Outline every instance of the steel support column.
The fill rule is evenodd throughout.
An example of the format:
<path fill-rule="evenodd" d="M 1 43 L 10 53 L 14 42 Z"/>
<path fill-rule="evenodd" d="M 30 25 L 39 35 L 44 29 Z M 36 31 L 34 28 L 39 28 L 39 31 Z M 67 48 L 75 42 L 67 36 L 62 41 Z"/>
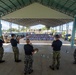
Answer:
<path fill-rule="evenodd" d="M 55 30 L 56 32 L 56 28 L 55 26 Z"/>
<path fill-rule="evenodd" d="M 68 34 L 69 28 L 69 23 L 67 23 L 66 26 L 66 34 Z"/>
<path fill-rule="evenodd" d="M 23 33 L 24 31 L 24 25 L 23 27 Z"/>
<path fill-rule="evenodd" d="M 10 21 L 9 25 L 10 33 L 12 33 L 12 23 Z"/>
<path fill-rule="evenodd" d="M 76 15 L 75 17 L 73 25 L 72 34 L 71 45 L 72 48 L 74 45 L 75 40 L 73 39 L 75 39 L 75 35 L 76 27 Z"/>
<path fill-rule="evenodd" d="M 20 34 L 21 27 L 20 29 L 20 25 L 18 25 L 18 31 Z"/>
<path fill-rule="evenodd" d="M 63 32 L 63 24 L 61 27 L 61 31 Z"/>
<path fill-rule="evenodd" d="M 59 26 L 59 30 L 61 33 L 61 26 Z"/>
<path fill-rule="evenodd" d="M 57 30 L 59 33 L 60 28 L 59 30 L 59 26 L 56 27 L 58 28 Z"/>
<path fill-rule="evenodd" d="M 0 38 L 2 38 L 2 27 L 1 20 L 1 16 L 0 18 Z"/>

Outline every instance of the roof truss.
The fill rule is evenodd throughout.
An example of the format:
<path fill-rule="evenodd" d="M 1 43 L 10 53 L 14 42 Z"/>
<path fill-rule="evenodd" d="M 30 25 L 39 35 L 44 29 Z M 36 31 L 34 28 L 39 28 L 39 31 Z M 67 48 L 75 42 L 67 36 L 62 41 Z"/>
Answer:
<path fill-rule="evenodd" d="M 31 18 L 27 19 L 23 18 L 21 19 L 18 18 L 14 19 L 2 19 L 13 23 L 14 23 L 25 26 L 31 26 L 35 25 L 40 24 L 46 25 L 46 27 L 52 27 L 64 24 L 68 22 L 70 22 L 74 19 L 29 19 Z"/>

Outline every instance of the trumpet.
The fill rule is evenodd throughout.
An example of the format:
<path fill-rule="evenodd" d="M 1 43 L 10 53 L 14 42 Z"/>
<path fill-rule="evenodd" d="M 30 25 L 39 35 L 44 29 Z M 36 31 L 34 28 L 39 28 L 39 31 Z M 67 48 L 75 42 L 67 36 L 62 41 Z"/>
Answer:
<path fill-rule="evenodd" d="M 36 53 L 40 50 L 38 48 L 34 48 L 34 53 Z"/>

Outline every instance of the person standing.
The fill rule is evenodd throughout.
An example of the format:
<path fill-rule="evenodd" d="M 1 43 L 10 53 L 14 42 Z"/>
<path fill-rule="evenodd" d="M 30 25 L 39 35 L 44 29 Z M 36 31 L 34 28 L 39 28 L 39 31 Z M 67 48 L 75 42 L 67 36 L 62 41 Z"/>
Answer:
<path fill-rule="evenodd" d="M 33 63 L 33 57 L 34 51 L 33 46 L 34 45 L 30 44 L 30 40 L 28 39 L 26 39 L 26 44 L 24 46 L 25 58 L 24 64 L 25 62 L 24 74 L 26 75 L 27 73 L 31 74 L 33 71 L 32 67 Z"/>
<path fill-rule="evenodd" d="M 16 62 L 21 62 L 21 60 L 19 60 L 19 50 L 17 46 L 18 42 L 19 43 L 16 39 L 16 38 L 15 34 L 11 34 L 11 38 L 12 37 L 10 41 L 11 43 L 14 54 L 15 63 Z"/>
<path fill-rule="evenodd" d="M 0 63 L 6 62 L 4 61 L 6 60 L 2 60 L 4 52 L 3 45 L 4 42 L 1 38 L 0 40 Z"/>
<path fill-rule="evenodd" d="M 59 35 L 55 35 L 55 39 L 57 40 L 54 40 L 52 44 L 53 50 L 53 59 L 52 66 L 49 67 L 53 70 L 55 69 L 55 66 L 58 70 L 59 69 L 60 63 L 60 52 L 62 44 L 63 43 L 59 40 L 60 36 Z M 57 63 L 56 64 L 56 62 L 57 62 Z"/>

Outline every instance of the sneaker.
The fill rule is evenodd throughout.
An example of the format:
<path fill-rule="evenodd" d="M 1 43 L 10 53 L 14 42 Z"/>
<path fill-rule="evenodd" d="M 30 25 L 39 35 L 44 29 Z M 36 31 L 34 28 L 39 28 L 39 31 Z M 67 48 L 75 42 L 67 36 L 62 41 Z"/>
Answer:
<path fill-rule="evenodd" d="M 49 65 L 50 69 L 55 70 L 54 67 L 50 66 Z"/>
<path fill-rule="evenodd" d="M 30 74 L 34 71 L 32 70 L 28 73 Z"/>
<path fill-rule="evenodd" d="M 0 63 L 6 62 L 5 61 L 5 60 L 1 60 Z"/>

